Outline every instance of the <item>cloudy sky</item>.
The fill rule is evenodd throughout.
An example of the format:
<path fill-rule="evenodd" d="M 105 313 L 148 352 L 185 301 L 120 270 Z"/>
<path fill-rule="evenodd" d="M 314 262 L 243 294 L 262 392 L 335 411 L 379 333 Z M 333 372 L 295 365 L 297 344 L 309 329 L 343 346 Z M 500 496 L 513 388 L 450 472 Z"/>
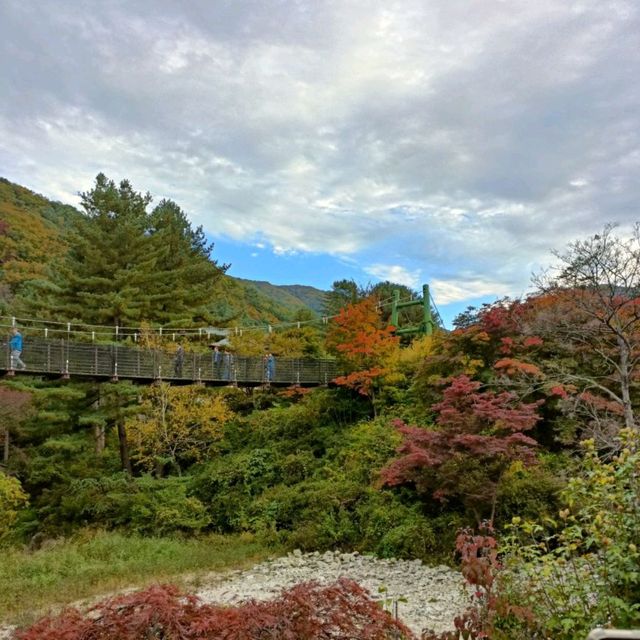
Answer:
<path fill-rule="evenodd" d="M 625 226 L 640 217 L 640 2 L 634 0 L 224 0 L 0 0 L 0 175 L 72 205 L 100 170 L 113 179 L 129 178 L 136 189 L 176 200 L 216 242 L 216 257 L 232 263 L 231 275 L 329 288 L 333 280 L 344 277 L 363 282 L 390 279 L 415 287 L 429 281 L 441 311 L 448 318 L 469 303 L 526 292 L 531 273 L 549 260 L 550 251 L 615 221 Z"/>

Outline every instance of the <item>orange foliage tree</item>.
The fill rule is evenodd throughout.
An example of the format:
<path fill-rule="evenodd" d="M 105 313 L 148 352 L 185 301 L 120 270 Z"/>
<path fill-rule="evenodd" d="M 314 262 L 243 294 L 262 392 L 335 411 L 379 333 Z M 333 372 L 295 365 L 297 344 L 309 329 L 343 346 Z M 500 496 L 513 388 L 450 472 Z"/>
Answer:
<path fill-rule="evenodd" d="M 346 373 L 333 381 L 338 385 L 344 386 L 355 390 L 372 401 L 375 414 L 375 391 L 382 377 L 389 373 L 389 368 L 385 362 L 398 345 L 398 338 L 394 336 L 394 326 L 384 326 L 374 299 L 368 298 L 362 301 L 343 308 L 335 318 L 327 336 L 327 345 L 338 354 Z"/>

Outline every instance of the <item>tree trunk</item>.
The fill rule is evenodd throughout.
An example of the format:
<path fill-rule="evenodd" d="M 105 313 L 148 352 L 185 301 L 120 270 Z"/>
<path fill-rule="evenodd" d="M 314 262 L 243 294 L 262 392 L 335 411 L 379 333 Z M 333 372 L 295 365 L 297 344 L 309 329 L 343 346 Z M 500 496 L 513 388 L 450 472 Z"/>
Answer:
<path fill-rule="evenodd" d="M 165 464 L 158 458 L 156 458 L 154 462 L 154 473 L 155 477 L 159 479 L 163 477 L 164 475 L 164 470 Z"/>
<path fill-rule="evenodd" d="M 95 453 L 99 455 L 104 451 L 106 445 L 105 442 L 105 429 L 104 425 L 95 424 L 94 427 L 94 435 L 95 449 Z"/>
<path fill-rule="evenodd" d="M 618 341 L 620 356 L 619 374 L 620 380 L 620 387 L 624 413 L 625 427 L 630 429 L 635 427 L 635 423 L 630 393 L 629 349 L 622 337 L 618 337 Z"/>
<path fill-rule="evenodd" d="M 121 462 L 122 470 L 127 472 L 131 477 L 132 473 L 132 470 L 127 439 L 125 426 L 123 421 L 119 420 L 117 424 Z"/>

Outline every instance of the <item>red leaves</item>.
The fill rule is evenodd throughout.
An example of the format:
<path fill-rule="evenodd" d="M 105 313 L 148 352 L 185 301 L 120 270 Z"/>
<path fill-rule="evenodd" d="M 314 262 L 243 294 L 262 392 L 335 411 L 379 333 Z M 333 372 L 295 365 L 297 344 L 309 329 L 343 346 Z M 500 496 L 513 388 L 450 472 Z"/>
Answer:
<path fill-rule="evenodd" d="M 369 396 L 374 383 L 378 378 L 387 373 L 387 369 L 382 367 L 372 367 L 369 369 L 361 371 L 356 371 L 344 376 L 336 377 L 333 382 L 340 386 L 345 386 L 356 390 L 362 395 Z"/>
<path fill-rule="evenodd" d="M 16 640 L 138 640 L 157 638 L 169 640 L 309 640 L 321 638 L 375 640 L 387 640 L 399 638 L 414 638 L 410 631 L 371 600 L 367 592 L 353 581 L 341 578 L 336 584 L 322 587 L 314 583 L 300 584 L 284 592 L 275 600 L 263 602 L 250 601 L 236 608 L 201 604 L 196 597 L 184 594 L 172 585 L 153 586 L 145 590 L 105 600 L 92 607 L 84 615 L 75 609 L 67 610 L 56 616 L 44 618 L 26 630 L 15 633 Z"/>
<path fill-rule="evenodd" d="M 412 482 L 420 492 L 430 492 L 436 500 L 455 495 L 476 510 L 479 503 L 492 501 L 501 475 L 512 461 L 520 460 L 527 464 L 535 463 L 536 441 L 522 433 L 534 427 L 539 418 L 537 411 L 538 403 L 521 403 L 514 394 L 507 392 L 480 391 L 480 383 L 463 376 L 456 377 L 444 392 L 443 400 L 432 408 L 438 413 L 435 430 L 406 425 L 399 420 L 394 423 L 404 440 L 398 449 L 400 456 L 383 470 L 381 476 L 385 484 L 392 486 Z"/>
<path fill-rule="evenodd" d="M 311 388 L 303 387 L 299 385 L 293 385 L 286 388 L 279 392 L 279 396 L 292 400 L 298 400 L 311 392 L 312 390 Z"/>
<path fill-rule="evenodd" d="M 513 338 L 509 337 L 502 337 L 501 340 L 501 346 L 499 350 L 501 354 L 502 353 L 507 355 L 511 353 L 515 343 Z"/>
<path fill-rule="evenodd" d="M 550 395 L 559 397 L 563 399 L 567 398 L 568 394 L 564 386 L 565 385 L 555 385 L 548 390 Z"/>
<path fill-rule="evenodd" d="M 16 634 L 17 640 L 109 640 L 119 638 L 123 640 L 131 640 L 138 638 L 155 637 L 151 634 L 163 633 L 163 637 L 181 640 L 188 638 L 184 631 L 186 621 L 192 616 L 197 606 L 197 599 L 192 596 L 183 596 L 174 585 L 159 585 L 150 587 L 143 591 L 107 599 L 89 609 L 85 615 L 74 609 L 65 610 L 57 616 L 46 617 L 25 630 Z"/>
<path fill-rule="evenodd" d="M 469 584 L 486 589 L 490 589 L 495 579 L 495 574 L 501 567 L 497 555 L 497 542 L 493 535 L 492 527 L 487 527 L 487 535 L 475 534 L 470 530 L 465 529 L 459 533 L 456 539 L 456 551 L 461 555 L 461 572 Z"/>
<path fill-rule="evenodd" d="M 594 410 L 605 413 L 606 412 L 619 416 L 622 416 L 624 412 L 622 407 L 619 403 L 602 397 L 603 396 L 596 395 L 588 391 L 584 391 L 579 396 L 580 400 Z"/>
<path fill-rule="evenodd" d="M 515 327 L 513 312 L 514 304 L 505 304 L 505 301 L 498 301 L 493 305 L 486 307 L 479 315 L 480 325 L 482 329 L 492 334 L 498 333 L 504 331 L 512 331 Z"/>
<path fill-rule="evenodd" d="M 456 434 L 481 433 L 488 428 L 494 433 L 498 431 L 517 432 L 531 429 L 539 419 L 537 412 L 538 403 L 522 404 L 514 394 L 506 391 L 498 394 L 491 391 L 479 392 L 481 384 L 464 375 L 453 379 L 450 385 L 444 392 L 442 401 L 432 407 L 438 413 L 437 424 Z"/>
<path fill-rule="evenodd" d="M 543 372 L 536 365 L 512 358 L 504 358 L 497 361 L 493 367 L 497 370 L 503 372 L 510 376 L 523 375 L 533 377 L 543 377 Z"/>

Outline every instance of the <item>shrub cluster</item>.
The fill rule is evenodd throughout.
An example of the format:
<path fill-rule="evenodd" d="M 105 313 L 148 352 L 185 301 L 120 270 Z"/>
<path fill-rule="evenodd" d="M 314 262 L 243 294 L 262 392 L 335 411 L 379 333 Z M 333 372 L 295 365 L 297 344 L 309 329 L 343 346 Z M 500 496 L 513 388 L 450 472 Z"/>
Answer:
<path fill-rule="evenodd" d="M 249 602 L 236 607 L 227 607 L 203 604 L 194 596 L 182 593 L 175 587 L 168 585 L 151 587 L 145 590 L 102 601 L 84 613 L 76 609 L 69 609 L 56 616 L 44 618 L 27 629 L 16 633 L 15 640 L 136 640 L 156 638 L 167 640 L 309 640 L 321 638 L 372 640 L 409 640 L 414 637 L 408 628 L 394 619 L 374 602 L 362 588 L 352 581 L 341 579 L 335 584 L 322 587 L 313 583 L 300 584 L 284 592 L 275 600 L 264 602 Z"/>

